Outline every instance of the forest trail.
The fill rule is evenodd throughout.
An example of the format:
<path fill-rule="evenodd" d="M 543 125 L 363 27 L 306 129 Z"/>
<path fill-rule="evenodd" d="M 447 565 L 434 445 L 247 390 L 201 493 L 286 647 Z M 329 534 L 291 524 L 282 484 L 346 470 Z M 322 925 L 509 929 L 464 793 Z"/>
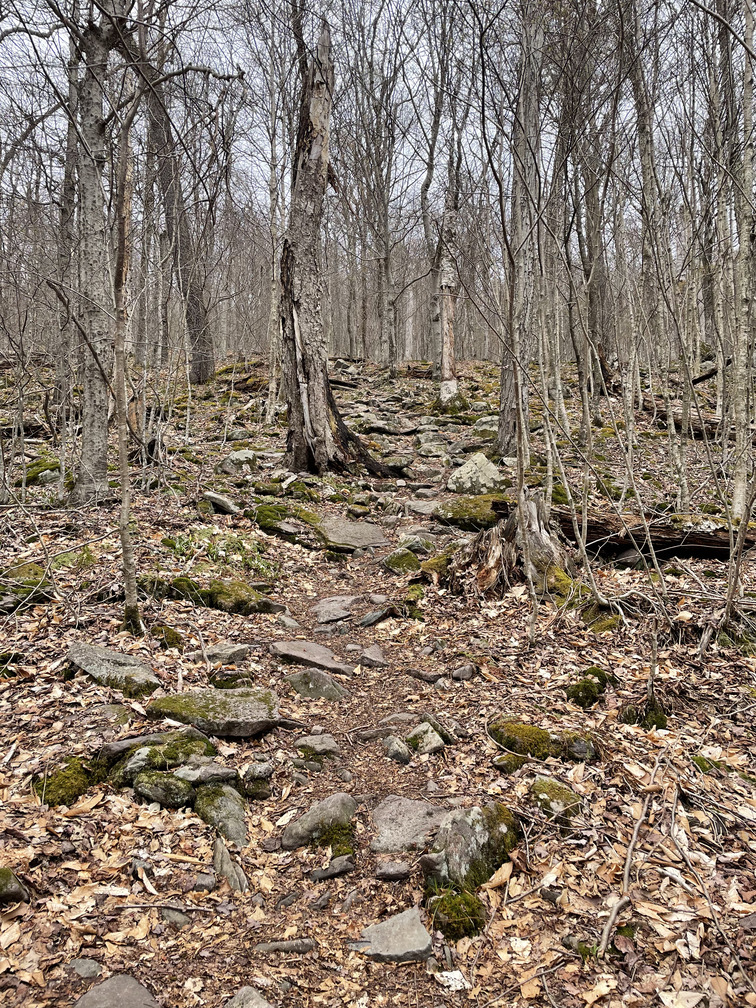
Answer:
<path fill-rule="evenodd" d="M 343 365 L 342 410 L 378 453 L 406 466 L 406 477 L 390 481 L 303 477 L 281 469 L 285 429 L 254 424 L 244 407 L 249 395 L 214 387 L 194 408 L 192 445 L 181 445 L 182 416 L 169 425 L 169 486 L 135 498 L 137 561 L 149 635 L 139 640 L 119 632 L 118 536 L 114 508 L 58 511 L 36 496 L 13 520 L 10 571 L 34 562 L 43 568 L 44 591 L 4 618 L 1 675 L 0 819 L 6 875 L 0 875 L 0 991 L 7 1006 L 45 1006 L 146 1005 L 143 984 L 161 1007 L 238 1008 L 393 1005 L 671 1006 L 755 1004 L 752 931 L 756 928 L 756 805 L 753 721 L 755 659 L 720 640 L 702 660 L 698 632 L 725 591 L 726 565 L 716 560 L 665 560 L 675 634 L 660 634 L 655 690 L 667 715 L 654 726 L 622 723 L 629 707 L 643 707 L 650 670 L 651 621 L 633 614 L 592 627 L 579 608 L 542 600 L 530 643 L 530 604 L 524 584 L 497 598 L 453 595 L 443 583 L 444 559 L 490 510 L 491 492 L 464 514 L 465 495 L 446 490 L 447 477 L 491 443 L 484 420 L 496 409 L 490 366 L 468 366 L 465 376 L 477 412 L 460 418 L 429 415 L 432 384 L 416 378 L 387 386 L 375 369 Z M 597 563 L 594 572 L 605 595 L 650 591 L 647 573 Z M 605 437 L 606 469 L 590 486 L 592 501 L 620 480 L 621 430 Z M 650 488 L 662 443 L 640 431 Z M 74 787 L 67 803 L 47 804 L 56 785 Z M 76 758 L 78 771 L 61 779 L 56 771 Z M 119 740 L 167 733 L 128 747 Z M 575 492 L 584 478 L 575 448 Z"/>

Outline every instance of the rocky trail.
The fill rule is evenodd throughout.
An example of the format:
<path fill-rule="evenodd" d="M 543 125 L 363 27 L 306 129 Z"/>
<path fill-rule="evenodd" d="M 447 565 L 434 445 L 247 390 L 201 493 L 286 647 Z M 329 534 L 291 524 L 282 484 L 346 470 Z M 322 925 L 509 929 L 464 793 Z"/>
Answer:
<path fill-rule="evenodd" d="M 739 641 L 721 640 L 701 659 L 697 633 L 723 589 L 727 565 L 717 560 L 678 560 L 666 570 L 678 632 L 660 639 L 656 680 L 659 716 L 627 717 L 630 708 L 642 710 L 651 666 L 650 623 L 640 614 L 598 620 L 555 596 L 540 601 L 531 641 L 531 605 L 524 584 L 496 597 L 452 593 L 444 578 L 450 558 L 481 529 L 497 523 L 494 507 L 513 482 L 512 460 L 489 460 L 495 429 L 492 369 L 469 366 L 470 415 L 440 418 L 430 413 L 431 381 L 386 384 L 377 371 L 344 363 L 340 396 L 347 420 L 404 477 L 389 481 L 301 475 L 282 469 L 284 430 L 254 422 L 246 393 L 219 385 L 197 404 L 190 446 L 180 437 L 190 424 L 179 401 L 166 437 L 170 463 L 167 484 L 136 496 L 137 558 L 148 636 L 139 640 L 120 632 L 116 506 L 69 513 L 46 500 L 43 473 L 56 470 L 43 444 L 28 461 L 48 460 L 24 508 L 2 514 L 5 541 L 0 702 L 0 999 L 9 1006 L 280 1008 L 403 1006 L 706 1006 L 756 1004 L 753 934 L 756 929 L 756 804 L 753 721 L 756 662 Z M 588 477 L 576 448 L 567 471 L 606 507 L 608 486 L 621 485 L 621 431 L 604 432 L 605 469 Z M 596 561 L 595 575 L 606 595 L 646 591 L 647 574 Z M 648 495 L 665 495 L 658 473 L 664 448 L 651 431 L 644 445 Z M 535 460 L 527 477 L 537 487 L 546 469 Z"/>

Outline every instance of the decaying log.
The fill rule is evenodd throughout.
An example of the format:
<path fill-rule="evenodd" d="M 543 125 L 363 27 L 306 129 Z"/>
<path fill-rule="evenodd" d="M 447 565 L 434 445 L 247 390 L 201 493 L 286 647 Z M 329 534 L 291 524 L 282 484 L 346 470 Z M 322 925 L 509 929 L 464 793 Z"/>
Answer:
<path fill-rule="evenodd" d="M 705 436 L 711 440 L 721 437 L 722 433 L 722 417 L 710 414 L 701 413 L 692 405 L 687 420 L 687 428 L 689 435 L 695 438 L 701 438 Z M 646 412 L 654 413 L 659 426 L 666 427 L 670 414 L 676 429 L 681 429 L 683 420 L 682 412 L 682 406 L 672 406 L 669 410 L 662 398 L 644 394 L 643 401 L 643 407 Z M 729 439 L 733 441 L 735 434 L 734 429 L 729 430 Z"/>

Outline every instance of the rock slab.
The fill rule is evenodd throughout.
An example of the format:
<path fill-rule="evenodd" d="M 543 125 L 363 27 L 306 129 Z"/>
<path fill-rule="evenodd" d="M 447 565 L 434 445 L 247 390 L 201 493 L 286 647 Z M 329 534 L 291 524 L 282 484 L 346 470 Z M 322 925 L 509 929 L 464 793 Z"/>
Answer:
<path fill-rule="evenodd" d="M 423 849 L 436 834 L 448 811 L 425 801 L 406 798 L 401 796 L 390 795 L 373 810 L 372 817 L 377 833 L 371 844 L 371 850 L 377 853 L 388 853 Z"/>
<path fill-rule="evenodd" d="M 273 1005 L 263 997 L 263 996 L 257 989 L 250 986 L 245 986 L 238 991 L 231 999 L 226 1002 L 224 1008 L 273 1008 Z"/>
<path fill-rule="evenodd" d="M 270 653 L 285 662 L 323 669 L 338 674 L 351 676 L 354 670 L 353 665 L 339 661 L 329 648 L 315 643 L 301 640 L 275 642 L 269 645 Z"/>
<path fill-rule="evenodd" d="M 411 909 L 368 927 L 362 933 L 362 940 L 350 946 L 355 950 L 360 951 L 375 961 L 403 963 L 428 960 L 432 950 L 431 936 L 423 925 L 418 908 Z"/>
<path fill-rule="evenodd" d="M 147 716 L 154 719 L 168 718 L 192 725 L 207 734 L 225 737 L 239 737 L 244 738 L 259 735 L 275 727 L 279 723 L 278 698 L 272 690 L 253 689 L 219 690 L 206 687 L 153 700 L 147 707 Z"/>
<path fill-rule="evenodd" d="M 317 803 L 306 813 L 285 827 L 281 840 L 282 847 L 288 851 L 305 845 L 316 839 L 321 832 L 331 826 L 348 826 L 357 808 L 357 804 L 352 796 L 344 792 L 338 792 Z"/>
<path fill-rule="evenodd" d="M 67 660 L 102 685 L 121 690 L 128 697 L 138 698 L 153 692 L 162 685 L 150 668 L 134 656 L 114 651 L 100 646 L 77 642 L 69 649 Z"/>
<path fill-rule="evenodd" d="M 352 522 L 336 517 L 327 517 L 320 522 L 318 529 L 327 547 L 333 550 L 341 552 L 352 552 L 357 549 L 388 546 L 388 542 L 379 526 L 368 522 Z"/>
<path fill-rule="evenodd" d="M 313 669 L 308 671 L 296 672 L 285 677 L 285 679 L 299 695 L 313 699 L 325 699 L 335 701 L 349 697 L 350 693 L 326 673 Z"/>
<path fill-rule="evenodd" d="M 450 477 L 447 484 L 448 489 L 455 493 L 469 495 L 480 495 L 494 492 L 503 486 L 504 478 L 496 466 L 481 452 L 477 452 L 455 472 Z"/>
<path fill-rule="evenodd" d="M 74 1008 L 161 1008 L 149 990 L 128 974 L 118 974 L 109 978 L 102 983 L 93 987 L 75 1002 Z"/>

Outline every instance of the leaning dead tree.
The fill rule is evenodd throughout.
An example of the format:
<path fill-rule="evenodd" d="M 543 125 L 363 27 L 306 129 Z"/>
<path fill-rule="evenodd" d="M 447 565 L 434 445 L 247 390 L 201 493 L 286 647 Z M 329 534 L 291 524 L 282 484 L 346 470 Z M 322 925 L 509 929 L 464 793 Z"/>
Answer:
<path fill-rule="evenodd" d="M 280 274 L 281 288 L 280 312 L 284 382 L 288 412 L 288 464 L 295 470 L 321 473 L 329 469 L 344 469 L 352 462 L 361 462 L 373 473 L 389 475 L 390 470 L 372 458 L 357 437 L 348 430 L 339 413 L 328 378 L 328 347 L 322 312 L 323 278 L 321 259 L 321 229 L 324 199 L 329 177 L 330 118 L 334 83 L 334 68 L 329 27 L 324 20 L 317 48 L 310 61 L 303 81 L 299 123 L 293 173 L 289 225 L 283 245 Z M 295 4 L 293 22 L 298 44 L 303 52 L 301 9 Z"/>

